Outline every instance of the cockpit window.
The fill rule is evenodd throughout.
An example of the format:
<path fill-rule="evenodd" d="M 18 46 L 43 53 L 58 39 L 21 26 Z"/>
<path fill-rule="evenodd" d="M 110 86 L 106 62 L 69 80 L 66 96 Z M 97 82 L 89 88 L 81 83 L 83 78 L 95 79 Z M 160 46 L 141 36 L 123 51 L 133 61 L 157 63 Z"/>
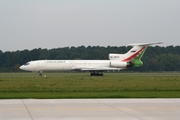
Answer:
<path fill-rule="evenodd" d="M 29 65 L 31 63 L 28 62 L 23 65 Z"/>

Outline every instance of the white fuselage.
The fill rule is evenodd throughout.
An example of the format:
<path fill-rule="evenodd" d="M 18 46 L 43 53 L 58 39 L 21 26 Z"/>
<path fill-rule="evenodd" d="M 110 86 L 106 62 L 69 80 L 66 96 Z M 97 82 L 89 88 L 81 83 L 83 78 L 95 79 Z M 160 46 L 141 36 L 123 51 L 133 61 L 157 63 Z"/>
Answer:
<path fill-rule="evenodd" d="M 127 53 L 123 54 L 109 54 L 109 60 L 38 60 L 29 62 L 21 66 L 20 69 L 30 71 L 64 71 L 73 70 L 88 71 L 93 72 L 98 71 L 98 72 L 100 71 L 119 70 L 129 67 L 131 67 L 135 64 L 134 63 L 130 62 L 136 58 L 138 59 L 142 59 L 141 58 L 147 47 L 147 46 L 155 44 L 161 44 L 161 42 L 158 43 L 151 43 L 149 44 L 145 43 L 137 44 L 133 44 L 133 48 L 128 51 Z"/>
<path fill-rule="evenodd" d="M 38 61 L 34 61 L 28 62 L 28 64 L 23 65 L 19 68 L 29 71 L 62 71 L 77 70 L 81 70 L 83 68 L 95 68 L 110 67 L 111 63 L 111 61 L 109 60 L 36 60 Z"/>

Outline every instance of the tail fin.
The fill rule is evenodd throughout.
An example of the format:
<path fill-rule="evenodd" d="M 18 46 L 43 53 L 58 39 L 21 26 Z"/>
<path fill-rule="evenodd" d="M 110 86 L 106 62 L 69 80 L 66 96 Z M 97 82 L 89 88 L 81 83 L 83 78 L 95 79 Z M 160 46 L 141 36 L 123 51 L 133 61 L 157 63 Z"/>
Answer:
<path fill-rule="evenodd" d="M 162 42 L 157 42 L 159 43 L 145 43 L 129 44 L 130 45 L 134 47 L 127 52 L 128 53 L 122 54 L 109 54 L 109 59 L 112 60 L 119 60 L 123 62 L 134 62 L 136 66 L 138 66 L 142 65 L 142 63 L 141 59 L 147 47 L 151 45 L 158 44 L 162 44 Z"/>
<path fill-rule="evenodd" d="M 159 43 L 146 43 L 132 44 L 128 44 L 134 47 L 126 53 L 125 55 L 126 57 L 121 61 L 128 62 L 138 57 L 140 59 L 141 59 L 147 47 L 151 45 L 158 44 L 162 44 L 162 42 L 157 42 Z"/>

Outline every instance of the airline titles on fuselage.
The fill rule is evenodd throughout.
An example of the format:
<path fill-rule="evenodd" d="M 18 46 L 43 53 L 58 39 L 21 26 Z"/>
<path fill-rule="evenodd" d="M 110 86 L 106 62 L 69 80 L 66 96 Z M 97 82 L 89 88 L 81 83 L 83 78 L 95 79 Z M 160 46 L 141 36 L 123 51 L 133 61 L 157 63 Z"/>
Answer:
<path fill-rule="evenodd" d="M 48 60 L 44 62 L 48 63 L 65 63 L 65 61 L 59 60 Z"/>

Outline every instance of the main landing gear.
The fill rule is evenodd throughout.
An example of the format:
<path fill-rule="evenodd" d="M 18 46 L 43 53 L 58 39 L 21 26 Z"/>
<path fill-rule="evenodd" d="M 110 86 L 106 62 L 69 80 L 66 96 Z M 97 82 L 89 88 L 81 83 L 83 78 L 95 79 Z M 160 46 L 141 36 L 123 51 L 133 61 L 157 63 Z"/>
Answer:
<path fill-rule="evenodd" d="M 103 73 L 95 72 L 96 71 L 91 71 L 90 77 L 91 76 L 103 76 Z"/>

